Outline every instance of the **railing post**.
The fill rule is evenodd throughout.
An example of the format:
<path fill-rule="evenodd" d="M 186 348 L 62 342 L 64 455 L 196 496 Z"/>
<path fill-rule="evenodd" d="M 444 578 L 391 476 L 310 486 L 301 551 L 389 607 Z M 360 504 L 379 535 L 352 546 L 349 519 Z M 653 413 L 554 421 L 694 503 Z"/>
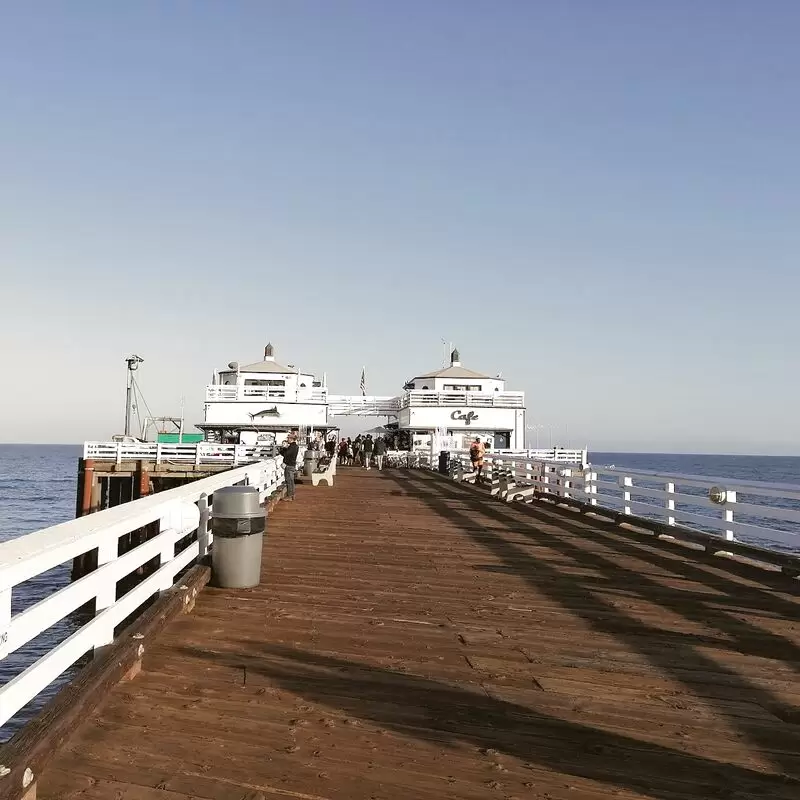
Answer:
<path fill-rule="evenodd" d="M 4 659 L 7 655 L 9 650 L 9 633 L 11 618 L 11 608 L 12 590 L 10 587 L 5 589 L 0 590 L 0 660 Z"/>
<path fill-rule="evenodd" d="M 166 529 L 168 530 L 160 532 L 164 537 L 161 548 L 159 567 L 163 567 L 175 558 L 175 543 L 177 538 L 180 533 L 171 528 Z M 174 580 L 173 575 L 167 572 L 160 581 L 159 589 L 164 592 L 173 585 Z"/>
<path fill-rule="evenodd" d="M 676 523 L 675 514 L 674 516 L 675 508 L 675 502 L 674 498 L 675 492 L 675 484 L 672 482 L 668 482 L 665 489 L 666 495 L 666 500 L 667 524 L 673 527 Z"/>
<path fill-rule="evenodd" d="M 563 495 L 566 499 L 571 497 L 570 491 L 571 485 L 570 477 L 571 479 L 572 472 L 570 468 L 567 468 L 562 471 L 562 475 L 565 479 L 563 487 Z"/>
<path fill-rule="evenodd" d="M 95 617 L 116 603 L 116 581 L 107 575 L 102 580 L 95 597 Z M 119 540 L 115 537 L 104 539 L 98 547 L 97 556 L 97 570 L 114 561 L 118 556 Z M 111 644 L 114 638 L 114 629 L 112 624 L 102 626 L 99 630 L 93 645 L 95 649 Z M 99 580 L 102 573 L 98 573 L 97 579 Z"/>
<path fill-rule="evenodd" d="M 209 502 L 208 504 L 208 494 L 202 494 L 198 501 L 198 506 L 200 513 L 200 517 L 197 534 L 199 551 L 199 555 L 201 558 L 207 554 L 211 543 Z"/>
<path fill-rule="evenodd" d="M 162 455 L 162 443 L 158 442 L 156 446 L 156 463 L 157 465 L 161 463 Z"/>
<path fill-rule="evenodd" d="M 584 491 L 588 496 L 588 505 L 593 506 L 597 506 L 597 499 L 595 496 L 597 493 L 597 488 L 596 484 L 597 478 L 597 473 L 592 470 L 590 465 L 587 464 L 584 468 Z"/>
<path fill-rule="evenodd" d="M 623 512 L 626 515 L 632 515 L 631 500 L 631 493 L 628 488 L 633 486 L 632 478 L 626 476 L 621 479 L 622 494 Z"/>
<path fill-rule="evenodd" d="M 734 521 L 734 512 L 733 505 L 735 505 L 737 498 L 736 492 L 728 490 L 726 493 L 726 504 L 724 508 L 724 521 L 730 524 L 731 528 L 726 528 L 725 533 L 725 539 L 728 541 L 734 541 L 734 533 L 732 524 Z M 728 504 L 734 504 L 729 506 Z"/>
<path fill-rule="evenodd" d="M 116 442 L 116 463 L 119 465 L 122 461 L 122 450 L 123 442 Z"/>
<path fill-rule="evenodd" d="M 197 443 L 195 453 L 195 466 L 200 466 L 201 462 L 202 443 Z"/>

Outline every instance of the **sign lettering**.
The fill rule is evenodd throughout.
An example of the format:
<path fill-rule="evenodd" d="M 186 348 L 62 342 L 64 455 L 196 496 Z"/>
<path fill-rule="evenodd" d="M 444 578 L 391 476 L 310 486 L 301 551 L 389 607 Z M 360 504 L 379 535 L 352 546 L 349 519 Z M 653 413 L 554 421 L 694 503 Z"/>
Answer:
<path fill-rule="evenodd" d="M 470 425 L 472 421 L 478 419 L 478 415 L 476 412 L 472 411 L 467 412 L 466 414 L 459 410 L 455 410 L 451 415 L 451 419 L 455 421 L 463 421 L 466 425 Z"/>

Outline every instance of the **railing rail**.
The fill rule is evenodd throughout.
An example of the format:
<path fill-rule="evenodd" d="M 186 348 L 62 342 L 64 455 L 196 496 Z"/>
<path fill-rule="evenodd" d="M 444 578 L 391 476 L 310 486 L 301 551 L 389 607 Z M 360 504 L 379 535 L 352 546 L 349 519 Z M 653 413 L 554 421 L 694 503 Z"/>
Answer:
<path fill-rule="evenodd" d="M 425 406 L 436 407 L 481 407 L 524 408 L 524 392 L 467 392 L 410 390 L 400 397 L 400 408 Z"/>
<path fill-rule="evenodd" d="M 211 442 L 189 443 L 185 444 L 141 442 L 112 442 L 90 441 L 84 443 L 84 458 L 100 461 L 113 461 L 120 464 L 124 461 L 151 460 L 158 464 L 168 462 L 192 463 L 197 465 L 206 464 L 215 464 L 236 466 L 259 460 L 272 454 L 272 445 L 253 445 L 216 444 Z"/>
<path fill-rule="evenodd" d="M 327 403 L 327 388 L 293 387 L 266 387 L 239 385 L 206 385 L 205 398 L 207 402 L 222 401 L 251 401 L 271 400 L 283 402 L 318 403 Z"/>
<path fill-rule="evenodd" d="M 537 495 L 568 499 L 635 520 L 656 521 L 671 528 L 685 528 L 714 535 L 724 540 L 800 554 L 800 485 L 728 479 L 720 477 L 596 466 L 589 464 L 572 466 L 552 460 L 534 460 L 514 455 L 489 454 L 485 461 L 485 477 L 492 485 L 492 492 L 509 501 L 518 500 L 529 502 Z M 473 481 L 472 469 L 467 454 L 457 454 L 453 460 L 453 475 Z"/>
<path fill-rule="evenodd" d="M 0 727 L 87 653 L 114 640 L 114 628 L 154 595 L 171 587 L 179 573 L 207 552 L 213 538 L 209 524 L 215 490 L 240 483 L 257 487 L 262 500 L 283 483 L 282 460 L 271 458 L 51 527 L 0 544 L 0 660 L 20 650 L 35 637 L 93 601 L 97 612 L 66 638 L 29 664 L 24 670 L 0 688 Z M 73 559 L 97 550 L 98 568 L 12 616 L 12 600 L 19 585 Z M 152 524 L 158 526 L 158 534 L 123 553 L 119 539 Z M 153 571 L 140 582 L 117 598 L 119 581 L 147 566 Z"/>
<path fill-rule="evenodd" d="M 399 406 L 399 399 L 395 397 L 382 396 L 338 395 L 329 395 L 328 400 L 328 415 L 383 416 L 396 416 Z"/>

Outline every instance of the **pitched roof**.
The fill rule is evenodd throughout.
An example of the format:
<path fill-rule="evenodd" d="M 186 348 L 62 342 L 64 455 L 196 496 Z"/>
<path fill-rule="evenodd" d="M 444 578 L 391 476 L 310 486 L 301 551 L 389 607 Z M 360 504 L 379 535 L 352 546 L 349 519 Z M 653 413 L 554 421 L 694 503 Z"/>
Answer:
<path fill-rule="evenodd" d="M 278 373 L 293 374 L 296 370 L 280 364 L 272 360 L 265 360 L 248 365 L 239 367 L 239 372 L 264 373 Z"/>
<path fill-rule="evenodd" d="M 488 379 L 491 377 L 460 366 L 452 366 L 432 372 L 417 376 L 413 379 L 438 378 L 451 378 L 464 379 L 468 378 L 483 379 Z"/>

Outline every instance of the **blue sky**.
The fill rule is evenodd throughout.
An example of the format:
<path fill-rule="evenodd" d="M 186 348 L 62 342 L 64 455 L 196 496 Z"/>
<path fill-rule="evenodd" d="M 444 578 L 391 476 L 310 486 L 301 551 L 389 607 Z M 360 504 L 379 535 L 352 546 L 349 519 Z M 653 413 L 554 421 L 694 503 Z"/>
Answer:
<path fill-rule="evenodd" d="M 796 307 L 800 291 L 800 200 L 799 5 L 795 2 L 579 0 L 560 2 L 261 2 L 17 3 L 0 11 L 0 441 L 78 441 L 119 432 L 124 400 L 124 359 L 132 350 L 146 357 L 140 380 L 153 411 L 176 414 L 185 394 L 190 419 L 200 419 L 203 387 L 213 371 L 233 359 L 256 360 L 270 339 L 282 360 L 327 373 L 333 392 L 357 392 L 361 365 L 366 365 L 369 392 L 393 394 L 410 375 L 439 365 L 442 337 L 458 343 L 466 366 L 502 374 L 528 394 L 529 423 L 548 425 L 598 450 L 800 453 Z"/>

